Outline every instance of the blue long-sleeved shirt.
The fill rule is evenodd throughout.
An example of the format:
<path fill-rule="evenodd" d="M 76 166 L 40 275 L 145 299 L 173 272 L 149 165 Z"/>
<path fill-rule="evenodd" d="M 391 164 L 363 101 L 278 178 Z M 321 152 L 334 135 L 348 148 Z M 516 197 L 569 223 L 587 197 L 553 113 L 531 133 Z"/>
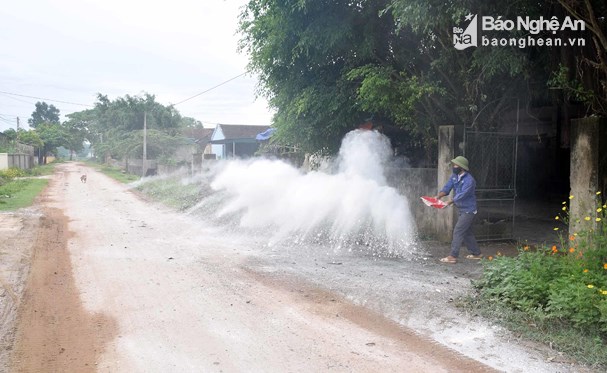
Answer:
<path fill-rule="evenodd" d="M 477 209 L 477 203 L 475 194 L 476 182 L 472 175 L 466 172 L 460 176 L 454 174 L 451 176 L 441 191 L 448 195 L 454 189 L 454 195 L 453 200 L 455 205 L 460 211 L 468 213 L 476 213 Z"/>

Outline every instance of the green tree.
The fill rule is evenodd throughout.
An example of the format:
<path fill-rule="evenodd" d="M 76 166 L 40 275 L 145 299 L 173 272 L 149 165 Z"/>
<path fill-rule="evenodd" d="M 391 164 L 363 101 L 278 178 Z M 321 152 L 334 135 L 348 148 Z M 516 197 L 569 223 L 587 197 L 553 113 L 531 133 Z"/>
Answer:
<path fill-rule="evenodd" d="M 497 128 L 503 114 L 516 107 L 518 99 L 525 106 L 550 100 L 546 85 L 552 65 L 550 59 L 554 51 L 549 48 L 476 48 L 460 51 L 453 48 L 452 30 L 469 12 L 501 15 L 505 18 L 514 18 L 520 14 L 549 17 L 555 14 L 554 4 L 529 1 L 518 2 L 515 6 L 506 2 L 499 3 L 474 0 L 460 3 L 440 0 L 318 1 L 250 0 L 241 15 L 239 29 L 242 36 L 240 48 L 250 55 L 250 70 L 260 75 L 259 93 L 267 97 L 276 114 L 273 120 L 280 138 L 303 145 L 305 150 L 335 149 L 343 134 L 371 115 L 408 132 L 408 146 L 427 150 L 426 158 L 433 157 L 438 125 L 447 124 L 463 125 L 479 129 Z"/>
<path fill-rule="evenodd" d="M 47 155 L 52 154 L 56 155 L 58 146 L 62 146 L 69 148 L 67 141 L 69 137 L 64 127 L 57 123 L 43 122 L 45 123 L 39 123 L 35 130 L 43 144 L 38 158 L 39 164 L 46 164 L 47 159 Z"/>
<path fill-rule="evenodd" d="M 29 126 L 33 128 L 37 128 L 41 123 L 59 123 L 59 119 L 60 111 L 53 104 L 49 105 L 45 102 L 37 102 L 35 105 L 35 110 L 32 114 L 31 118 L 28 121 Z"/>
<path fill-rule="evenodd" d="M 68 120 L 62 124 L 68 137 L 67 136 L 66 143 L 67 147 L 70 151 L 70 161 L 73 157 L 73 154 L 81 151 L 84 147 L 85 140 L 91 141 L 91 128 L 94 128 L 97 120 L 96 111 L 93 109 L 89 109 L 83 111 L 70 114 L 67 115 Z"/>
<path fill-rule="evenodd" d="M 551 87 L 561 89 L 564 96 L 567 100 L 582 102 L 589 108 L 588 113 L 607 117 L 607 22 L 607 3 L 602 0 L 556 0 L 566 13 L 577 19 L 584 21 L 589 34 L 586 38 L 586 45 L 567 48 L 560 56 L 559 67 L 555 69 L 550 83 Z"/>
<path fill-rule="evenodd" d="M 116 157 L 134 156 L 135 146 L 130 142 L 137 141 L 142 144 L 143 140 L 142 134 L 138 139 L 136 133 L 142 133 L 145 115 L 148 131 L 156 130 L 163 133 L 167 136 L 176 139 L 180 138 L 180 130 L 182 123 L 182 118 L 178 111 L 171 106 L 165 106 L 155 101 L 155 95 L 146 94 L 142 97 L 136 96 L 119 97 L 112 102 L 106 95 L 98 94 L 97 101 L 88 122 L 87 120 L 88 138 L 98 155 L 102 154 L 106 159 L 111 156 Z M 149 157 L 154 156 L 154 150 L 152 149 Z M 171 147 L 173 143 L 169 143 L 164 144 Z M 174 147 L 166 151 L 174 150 Z"/>
<path fill-rule="evenodd" d="M 35 147 L 35 151 L 39 156 L 39 162 L 42 154 L 44 143 L 36 130 L 30 130 L 26 131 L 20 128 L 19 133 L 19 142 L 28 145 Z"/>
<path fill-rule="evenodd" d="M 336 151 L 343 134 L 354 128 L 371 114 L 356 99 L 358 84 L 349 79 L 347 74 L 354 69 L 373 63 L 379 64 L 391 59 L 392 53 L 391 49 L 399 36 L 394 33 L 394 21 L 389 13 L 379 14 L 388 4 L 387 0 L 350 2 L 341 0 L 323 1 L 302 0 L 295 2 L 276 0 L 251 0 L 241 14 L 240 22 L 241 42 L 239 48 L 250 55 L 250 70 L 260 74 L 260 93 L 268 97 L 269 103 L 277 111 L 273 119 L 279 138 L 300 144 L 305 150 L 311 151 L 325 148 Z"/>
<path fill-rule="evenodd" d="M 14 129 L 12 128 L 10 128 L 6 130 L 2 133 L 5 135 L 8 140 L 12 141 L 16 140 L 18 136 L 18 132 Z"/>

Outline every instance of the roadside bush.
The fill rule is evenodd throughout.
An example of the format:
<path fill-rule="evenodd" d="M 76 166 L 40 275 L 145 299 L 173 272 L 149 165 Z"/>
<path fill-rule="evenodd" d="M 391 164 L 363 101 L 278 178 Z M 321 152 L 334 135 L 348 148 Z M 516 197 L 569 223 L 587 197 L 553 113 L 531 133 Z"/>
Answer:
<path fill-rule="evenodd" d="M 603 344 L 607 343 L 607 227 L 605 223 L 607 205 L 597 205 L 595 217 L 586 216 L 582 223 L 586 223 L 586 228 L 569 236 L 562 236 L 559 245 L 531 249 L 527 246 L 520 247 L 517 257 L 506 257 L 500 256 L 484 261 L 484 274 L 474 285 L 483 301 L 499 302 L 517 312 L 521 312 L 534 321 L 549 322 L 584 332 L 597 333 Z M 564 215 L 554 218 L 568 223 L 567 206 L 564 201 L 563 207 Z"/>
<path fill-rule="evenodd" d="M 24 177 L 27 175 L 25 171 L 21 169 L 12 167 L 5 170 L 1 170 L 0 173 L 0 177 L 1 177 L 8 180 L 13 179 L 17 177 Z"/>

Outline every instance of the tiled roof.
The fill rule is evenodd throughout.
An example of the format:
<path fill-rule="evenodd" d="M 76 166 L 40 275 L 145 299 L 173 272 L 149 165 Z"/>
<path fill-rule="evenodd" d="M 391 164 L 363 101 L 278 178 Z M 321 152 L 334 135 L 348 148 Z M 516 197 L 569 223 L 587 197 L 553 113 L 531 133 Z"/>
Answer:
<path fill-rule="evenodd" d="M 211 140 L 211 136 L 214 130 L 215 129 L 209 128 L 205 128 L 198 127 L 194 128 L 188 128 L 184 129 L 182 133 L 186 137 L 195 139 L 199 143 L 206 143 Z"/>
<path fill-rule="evenodd" d="M 230 139 L 255 138 L 257 134 L 263 132 L 269 128 L 269 126 L 242 125 L 226 125 L 220 124 L 217 126 L 221 126 L 225 139 Z"/>

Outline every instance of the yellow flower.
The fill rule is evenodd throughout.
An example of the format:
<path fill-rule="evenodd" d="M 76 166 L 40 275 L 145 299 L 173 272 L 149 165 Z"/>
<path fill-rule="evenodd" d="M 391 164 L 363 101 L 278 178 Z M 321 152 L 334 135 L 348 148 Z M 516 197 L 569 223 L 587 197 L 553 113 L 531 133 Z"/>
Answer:
<path fill-rule="evenodd" d="M 601 220 L 602 219 L 598 217 L 594 220 L 597 222 L 600 222 Z"/>
<path fill-rule="evenodd" d="M 556 227 L 552 229 L 555 231 L 558 231 L 559 229 L 560 228 Z"/>
<path fill-rule="evenodd" d="M 503 254 L 499 251 L 497 251 L 496 256 L 500 256 Z"/>
<path fill-rule="evenodd" d="M 578 233 L 574 233 L 574 236 L 578 236 Z"/>
<path fill-rule="evenodd" d="M 596 195 L 600 195 L 601 193 L 601 191 L 597 191 L 596 194 Z"/>
<path fill-rule="evenodd" d="M 559 216 L 555 216 L 555 220 L 559 220 Z"/>
<path fill-rule="evenodd" d="M 565 201 L 563 201 L 562 204 L 564 205 L 568 202 Z"/>
<path fill-rule="evenodd" d="M 590 271 L 588 269 L 584 269 L 583 272 L 583 273 L 587 273 Z"/>
<path fill-rule="evenodd" d="M 584 220 L 589 221 L 591 220 L 591 218 L 587 216 L 587 217 L 584 218 Z"/>
<path fill-rule="evenodd" d="M 573 194 L 572 196 L 571 194 L 569 197 L 570 200 L 574 198 Z"/>
<path fill-rule="evenodd" d="M 607 295 L 607 290 L 602 290 L 601 293 L 603 295 Z"/>
<path fill-rule="evenodd" d="M 605 204 L 601 207 L 606 208 L 607 208 L 607 204 Z"/>
<path fill-rule="evenodd" d="M 600 213 L 602 210 L 603 209 L 599 207 L 599 209 L 598 207 L 596 211 Z"/>
<path fill-rule="evenodd" d="M 565 207 L 564 205 L 562 208 L 562 211 L 566 211 L 567 209 L 566 205 Z"/>
<path fill-rule="evenodd" d="M 590 284 L 589 284 L 586 286 L 590 289 L 593 289 L 594 287 L 594 285 Z"/>

